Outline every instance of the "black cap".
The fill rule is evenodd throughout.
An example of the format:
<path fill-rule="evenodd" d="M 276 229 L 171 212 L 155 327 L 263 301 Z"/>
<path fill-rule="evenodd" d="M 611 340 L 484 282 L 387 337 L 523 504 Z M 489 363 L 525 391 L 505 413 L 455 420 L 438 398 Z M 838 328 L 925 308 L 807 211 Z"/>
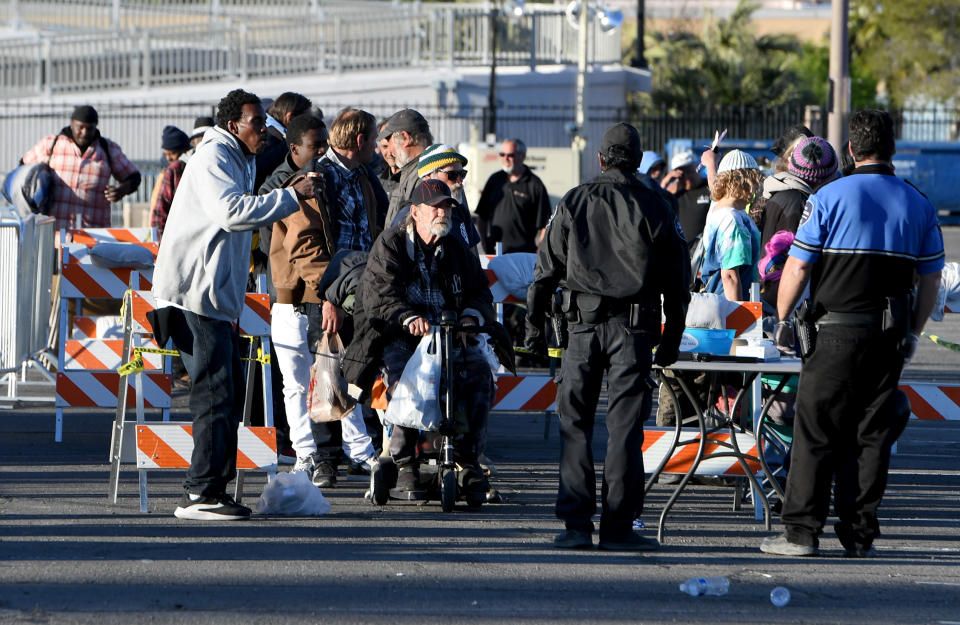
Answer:
<path fill-rule="evenodd" d="M 193 139 L 203 135 L 206 131 L 215 125 L 215 121 L 212 117 L 206 116 L 196 117 L 194 123 L 194 127 L 190 136 L 189 139 Z"/>
<path fill-rule="evenodd" d="M 604 156 L 617 156 L 635 165 L 641 162 L 643 154 L 639 132 L 631 125 L 621 122 L 609 127 L 604 133 L 601 140 L 600 151 Z"/>
<path fill-rule="evenodd" d="M 443 206 L 449 208 L 453 208 L 458 204 L 457 200 L 451 197 L 449 187 L 443 182 L 437 179 L 427 179 L 419 182 L 412 192 L 411 201 L 414 204 L 427 204 L 431 206 L 438 207 Z"/>
<path fill-rule="evenodd" d="M 416 133 L 423 133 L 429 131 L 429 125 L 425 118 L 416 110 L 407 108 L 400 110 L 391 116 L 379 134 L 377 139 L 388 139 L 394 132 L 404 131 L 412 135 Z"/>
<path fill-rule="evenodd" d="M 189 150 L 191 146 L 187 135 L 180 129 L 171 125 L 167 125 L 162 132 L 162 138 L 161 149 L 168 150 L 174 152 L 185 152 Z"/>
<path fill-rule="evenodd" d="M 82 105 L 75 108 L 71 115 L 71 120 L 76 120 L 81 122 L 95 125 L 98 124 L 98 113 L 92 106 L 86 105 Z"/>

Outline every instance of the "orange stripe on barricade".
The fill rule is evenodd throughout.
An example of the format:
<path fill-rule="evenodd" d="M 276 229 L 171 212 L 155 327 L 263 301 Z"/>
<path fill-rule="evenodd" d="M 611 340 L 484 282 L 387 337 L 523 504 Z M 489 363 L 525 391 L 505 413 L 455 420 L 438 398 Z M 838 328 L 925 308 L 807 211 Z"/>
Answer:
<path fill-rule="evenodd" d="M 80 316 L 73 319 L 74 328 L 72 334 L 73 339 L 97 338 L 97 324 L 96 319 L 91 317 Z"/>
<path fill-rule="evenodd" d="M 734 456 L 725 456 L 714 458 L 707 457 L 713 453 L 732 452 L 731 437 L 729 433 L 716 432 L 709 435 L 704 447 L 704 455 L 696 471 L 696 475 L 744 475 L 743 468 Z M 673 440 L 674 429 L 645 429 L 643 446 L 645 471 L 650 474 L 659 465 Z M 674 450 L 663 469 L 663 473 L 687 473 L 692 466 L 697 454 L 698 442 L 690 442 Z M 756 456 L 757 452 L 754 437 L 748 433 L 737 434 L 737 441 L 741 451 L 746 456 Z M 699 430 L 685 427 L 681 434 L 680 442 L 692 440 L 699 440 Z M 759 461 L 745 457 L 749 468 L 755 473 L 761 469 Z"/>
<path fill-rule="evenodd" d="M 920 420 L 951 421 L 960 420 L 960 386 L 954 385 L 941 385 L 933 383 L 909 383 L 898 386 L 907 395 L 910 401 L 912 416 Z"/>
<path fill-rule="evenodd" d="M 56 407 L 116 407 L 120 376 L 117 372 L 94 372 L 83 370 L 58 372 L 56 380 Z M 170 408 L 171 375 L 162 373 L 145 373 L 143 383 L 145 408 Z M 136 393 L 133 376 L 128 376 L 127 408 L 135 406 L 136 400 Z"/>
<path fill-rule="evenodd" d="M 245 304 L 239 320 L 239 333 L 254 336 L 270 336 L 270 303 L 268 294 L 254 293 L 247 293 L 245 297 Z"/>
<path fill-rule="evenodd" d="M 495 384 L 496 388 L 495 393 L 494 405 L 499 403 L 525 379 L 521 376 L 498 376 Z"/>
<path fill-rule="evenodd" d="M 740 302 L 738 307 L 736 308 L 727 316 L 725 324 L 727 329 L 735 329 L 737 337 L 751 329 L 754 325 L 758 323 L 762 316 L 762 304 L 758 302 Z"/>
<path fill-rule="evenodd" d="M 189 467 L 193 449 L 192 425 L 171 423 L 137 424 L 137 451 L 139 469 L 176 469 Z M 277 462 L 275 427 L 238 427 L 237 468 L 249 470 L 260 469 L 275 469 Z"/>
<path fill-rule="evenodd" d="M 556 402 L 557 392 L 557 387 L 553 379 L 549 379 L 543 387 L 527 402 L 523 405 L 523 410 L 546 410 Z"/>
<path fill-rule="evenodd" d="M 925 420 L 943 420 L 943 417 L 912 388 L 909 386 L 901 386 L 900 388 L 909 398 L 911 407 L 911 411 L 918 419 Z"/>
<path fill-rule="evenodd" d="M 67 281 L 86 297 L 95 299 L 110 298 L 114 296 L 109 291 L 105 289 L 79 264 L 68 263 L 62 266 L 62 280 Z M 126 279 L 129 280 L 129 272 Z M 123 283 L 128 284 L 125 280 Z"/>
<path fill-rule="evenodd" d="M 148 291 L 133 291 L 131 299 L 131 312 L 134 323 L 140 326 L 139 331 L 143 333 L 153 333 L 152 327 L 147 318 L 147 314 L 155 309 L 155 301 L 152 294 Z"/>
<path fill-rule="evenodd" d="M 137 425 L 137 446 L 138 454 L 145 454 L 159 468 L 190 468 L 190 459 L 183 456 L 153 431 L 150 427 Z M 183 431 L 192 437 L 192 428 L 188 426 L 182 426 Z"/>
<path fill-rule="evenodd" d="M 371 390 L 371 408 L 381 410 L 386 410 L 388 405 L 386 394 L 387 390 L 384 382 L 382 378 L 377 378 Z"/>

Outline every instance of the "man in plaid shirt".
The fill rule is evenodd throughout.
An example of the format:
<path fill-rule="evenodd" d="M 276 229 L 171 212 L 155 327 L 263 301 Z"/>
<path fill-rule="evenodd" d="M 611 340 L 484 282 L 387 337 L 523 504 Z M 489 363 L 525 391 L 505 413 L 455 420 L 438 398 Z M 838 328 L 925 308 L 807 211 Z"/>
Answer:
<path fill-rule="evenodd" d="M 124 196 L 136 191 L 141 181 L 140 173 L 124 154 L 118 144 L 101 136 L 97 129 L 98 115 L 92 106 L 77 106 L 72 114 L 70 124 L 57 134 L 45 137 L 26 153 L 22 160 L 24 164 L 46 162 L 54 173 L 51 184 L 49 215 L 56 218 L 56 227 L 69 229 L 76 226 L 76 216 L 81 215 L 81 227 L 110 227 L 110 202 L 118 201 Z M 111 176 L 120 184 L 109 185 Z"/>

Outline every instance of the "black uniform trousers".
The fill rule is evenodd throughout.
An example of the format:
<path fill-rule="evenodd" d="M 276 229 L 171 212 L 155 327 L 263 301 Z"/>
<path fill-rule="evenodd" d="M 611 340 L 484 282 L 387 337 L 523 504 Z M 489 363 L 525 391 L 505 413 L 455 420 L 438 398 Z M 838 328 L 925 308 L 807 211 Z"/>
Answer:
<path fill-rule="evenodd" d="M 897 410 L 898 384 L 903 365 L 895 340 L 882 334 L 879 328 L 845 325 L 821 325 L 814 353 L 803 364 L 799 384 L 793 445 L 782 516 L 789 540 L 797 544 L 816 545 L 829 511 L 831 484 L 834 480 L 834 507 L 838 519 L 837 534 L 846 548 L 868 548 L 880 533 L 876 512 L 886 487 L 891 448 L 906 426 L 910 411 Z"/>
<path fill-rule="evenodd" d="M 596 511 L 596 481 L 592 445 L 595 416 L 603 375 L 607 371 L 608 389 L 608 409 L 606 419 L 608 438 L 602 484 L 600 530 L 601 539 L 617 540 L 632 532 L 632 522 L 642 510 L 644 494 L 644 469 L 642 455 L 643 423 L 650 415 L 651 397 L 647 379 L 651 365 L 651 348 L 649 336 L 642 331 L 629 329 L 626 318 L 612 317 L 598 324 L 570 324 L 567 348 L 564 352 L 558 384 L 558 413 L 562 438 L 559 487 L 555 513 L 569 529 L 593 531 L 592 517 Z"/>

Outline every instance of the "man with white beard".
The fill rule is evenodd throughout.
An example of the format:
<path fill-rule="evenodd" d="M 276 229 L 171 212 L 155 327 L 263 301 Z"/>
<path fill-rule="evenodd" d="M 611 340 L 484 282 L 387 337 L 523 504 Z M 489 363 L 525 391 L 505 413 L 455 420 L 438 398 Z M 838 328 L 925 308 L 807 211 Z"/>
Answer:
<path fill-rule="evenodd" d="M 456 311 L 461 324 L 487 324 L 501 360 L 509 368 L 513 368 L 512 353 L 506 331 L 496 323 L 488 282 L 477 257 L 455 236 L 451 236 L 449 212 L 458 205 L 443 182 L 431 179 L 422 181 L 413 189 L 410 212 L 405 224 L 386 230 L 372 247 L 361 285 L 361 313 L 358 317 L 357 340 L 348 348 L 343 365 L 345 377 L 364 389 L 369 388 L 377 375 L 383 373 L 389 393 L 393 389 L 420 341 L 440 319 L 443 311 Z M 455 460 L 462 468 L 458 481 L 469 502 L 481 503 L 485 498 L 488 485 L 478 464 L 478 434 L 483 432 L 491 403 L 493 389 L 489 366 L 477 341 L 467 340 L 454 343 L 452 356 L 458 374 L 454 410 L 456 415 Z M 419 433 L 416 429 L 393 427 L 388 448 L 399 470 L 396 488 L 409 499 L 421 498 L 426 495 L 419 481 L 416 451 Z"/>
<path fill-rule="evenodd" d="M 524 142 L 518 139 L 507 139 L 502 144 L 499 154 L 501 170 L 491 175 L 484 186 L 476 210 L 480 223 L 480 233 L 487 253 L 494 253 L 496 242 L 503 242 L 503 253 L 524 252 L 535 253 L 551 215 L 550 197 L 544 185 L 525 163 L 526 149 Z"/>
<path fill-rule="evenodd" d="M 420 113 L 413 109 L 402 109 L 391 116 L 377 138 L 388 141 L 395 157 L 395 165 L 400 168 L 400 178 L 399 183 L 392 193 L 385 223 L 392 225 L 398 212 L 410 203 L 413 190 L 419 181 L 418 168 L 418 158 L 428 146 L 434 143 L 428 123 Z"/>

